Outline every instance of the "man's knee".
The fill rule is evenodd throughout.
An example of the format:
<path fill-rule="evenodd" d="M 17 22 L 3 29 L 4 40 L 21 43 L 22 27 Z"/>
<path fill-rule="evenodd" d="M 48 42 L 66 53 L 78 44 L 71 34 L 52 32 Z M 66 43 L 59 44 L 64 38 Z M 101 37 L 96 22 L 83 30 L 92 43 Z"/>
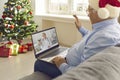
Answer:
<path fill-rule="evenodd" d="M 34 71 L 39 71 L 40 67 L 42 63 L 41 60 L 36 60 L 34 66 Z"/>

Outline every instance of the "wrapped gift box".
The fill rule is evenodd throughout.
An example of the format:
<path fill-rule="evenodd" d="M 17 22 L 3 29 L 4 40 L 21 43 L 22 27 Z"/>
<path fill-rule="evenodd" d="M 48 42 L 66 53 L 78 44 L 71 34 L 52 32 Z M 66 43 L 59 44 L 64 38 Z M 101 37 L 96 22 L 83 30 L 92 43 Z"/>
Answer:
<path fill-rule="evenodd" d="M 12 49 L 10 48 L 6 48 L 6 46 L 1 46 L 0 49 L 0 57 L 9 57 L 12 52 Z"/>
<path fill-rule="evenodd" d="M 28 51 L 28 47 L 25 43 L 24 45 L 20 45 L 19 48 L 19 53 L 26 53 Z"/>
<path fill-rule="evenodd" d="M 13 44 L 12 47 L 12 54 L 10 55 L 14 56 L 18 55 L 19 45 L 17 44 Z"/>
<path fill-rule="evenodd" d="M 28 47 L 28 51 L 32 51 L 33 49 L 33 44 L 31 43 L 27 43 Z"/>
<path fill-rule="evenodd" d="M 18 53 L 19 45 L 15 43 L 10 42 L 9 41 L 6 45 L 7 48 L 11 48 L 12 50 L 12 51 L 11 55 L 14 56 L 18 55 Z"/>

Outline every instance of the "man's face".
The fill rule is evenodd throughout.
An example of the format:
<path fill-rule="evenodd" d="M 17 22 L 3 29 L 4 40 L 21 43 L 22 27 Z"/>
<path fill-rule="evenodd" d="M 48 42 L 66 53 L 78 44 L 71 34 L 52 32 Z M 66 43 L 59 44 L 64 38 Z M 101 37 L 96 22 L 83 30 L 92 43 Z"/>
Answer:
<path fill-rule="evenodd" d="M 99 19 L 98 15 L 96 10 L 95 10 L 91 7 L 89 5 L 87 12 L 90 19 L 92 23 L 96 23 L 96 20 Z"/>
<path fill-rule="evenodd" d="M 89 6 L 87 12 L 88 16 L 90 17 L 93 12 L 94 9 Z"/>

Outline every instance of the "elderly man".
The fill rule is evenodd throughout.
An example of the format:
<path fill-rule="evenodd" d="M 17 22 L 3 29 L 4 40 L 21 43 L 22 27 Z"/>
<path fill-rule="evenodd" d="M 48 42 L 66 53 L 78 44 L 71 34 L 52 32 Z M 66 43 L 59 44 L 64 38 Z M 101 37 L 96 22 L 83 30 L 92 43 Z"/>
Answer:
<path fill-rule="evenodd" d="M 81 41 L 72 46 L 69 50 L 67 56 L 66 54 L 66 58 L 59 57 L 59 56 L 54 58 L 52 61 L 53 61 L 53 64 L 41 61 L 42 60 L 37 60 L 35 64 L 35 71 L 39 71 L 44 73 L 48 75 L 53 78 L 54 78 L 64 73 L 68 70 L 73 69 L 71 68 L 75 67 L 97 53 L 110 46 L 116 45 L 116 44 L 120 43 L 120 26 L 117 20 L 117 19 L 119 15 L 120 4 L 119 0 L 89 0 L 88 15 L 92 24 L 92 31 L 89 31 L 82 26 L 76 15 L 74 15 L 75 19 L 75 23 L 80 33 L 82 34 L 83 38 Z"/>

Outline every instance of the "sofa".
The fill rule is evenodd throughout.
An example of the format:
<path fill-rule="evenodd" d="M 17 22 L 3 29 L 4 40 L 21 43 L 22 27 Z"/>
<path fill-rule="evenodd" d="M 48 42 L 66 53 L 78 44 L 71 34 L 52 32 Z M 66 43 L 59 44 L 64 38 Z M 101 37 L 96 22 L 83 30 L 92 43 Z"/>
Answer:
<path fill-rule="evenodd" d="M 120 80 L 120 47 L 116 46 L 112 46 L 108 48 L 107 48 L 93 56 L 82 63 L 74 68 L 68 71 L 62 75 L 54 79 L 52 79 L 48 76 L 44 74 L 39 72 L 35 72 L 30 75 L 24 77 L 19 80 Z"/>

